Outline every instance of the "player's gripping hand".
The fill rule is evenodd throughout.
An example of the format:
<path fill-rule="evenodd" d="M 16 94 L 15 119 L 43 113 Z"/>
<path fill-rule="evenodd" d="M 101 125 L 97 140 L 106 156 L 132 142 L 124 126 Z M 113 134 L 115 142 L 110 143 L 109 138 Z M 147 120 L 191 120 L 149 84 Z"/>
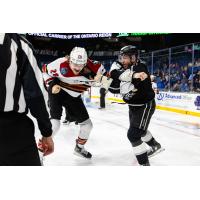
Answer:
<path fill-rule="evenodd" d="M 59 85 L 54 85 L 52 88 L 52 94 L 56 94 L 60 92 L 61 88 Z"/>
<path fill-rule="evenodd" d="M 103 75 L 99 73 L 94 77 L 94 80 L 99 83 L 101 83 L 102 87 L 106 89 L 107 91 L 108 89 L 111 84 L 113 79 Z"/>

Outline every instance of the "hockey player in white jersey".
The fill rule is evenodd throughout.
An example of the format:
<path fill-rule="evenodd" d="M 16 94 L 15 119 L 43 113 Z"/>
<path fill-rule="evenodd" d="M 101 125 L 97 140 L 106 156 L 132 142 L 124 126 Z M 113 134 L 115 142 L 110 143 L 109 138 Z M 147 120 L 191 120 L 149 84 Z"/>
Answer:
<path fill-rule="evenodd" d="M 87 54 L 85 49 L 80 47 L 75 47 L 71 52 L 69 58 L 64 57 L 58 59 L 47 65 L 43 65 L 43 74 L 44 80 L 49 92 L 50 112 L 53 131 L 53 136 L 59 131 L 60 125 L 60 121 L 62 113 L 62 107 L 65 107 L 69 113 L 71 113 L 80 126 L 80 131 L 77 139 L 76 140 L 76 144 L 74 152 L 77 155 L 87 158 L 91 158 L 92 154 L 85 149 L 84 146 L 88 139 L 93 126 L 90 118 L 80 95 L 89 88 L 94 81 L 94 77 L 98 74 L 106 74 L 106 71 L 103 66 L 98 62 L 94 62 L 88 59 Z M 107 79 L 105 76 L 105 80 Z"/>

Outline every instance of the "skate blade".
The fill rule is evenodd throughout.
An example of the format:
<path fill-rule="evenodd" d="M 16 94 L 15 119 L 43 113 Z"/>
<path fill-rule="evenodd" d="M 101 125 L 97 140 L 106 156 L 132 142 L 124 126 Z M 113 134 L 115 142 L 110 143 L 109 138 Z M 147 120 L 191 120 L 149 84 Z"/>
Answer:
<path fill-rule="evenodd" d="M 61 123 L 65 126 L 69 126 L 71 124 L 69 123 Z"/>
<path fill-rule="evenodd" d="M 164 151 L 165 149 L 164 148 L 160 148 L 160 149 L 152 154 L 153 155 L 148 156 L 148 158 L 154 157 L 156 155 Z"/>
<path fill-rule="evenodd" d="M 73 154 L 79 157 L 87 159 L 91 159 L 92 158 L 88 158 L 74 151 L 74 153 Z"/>

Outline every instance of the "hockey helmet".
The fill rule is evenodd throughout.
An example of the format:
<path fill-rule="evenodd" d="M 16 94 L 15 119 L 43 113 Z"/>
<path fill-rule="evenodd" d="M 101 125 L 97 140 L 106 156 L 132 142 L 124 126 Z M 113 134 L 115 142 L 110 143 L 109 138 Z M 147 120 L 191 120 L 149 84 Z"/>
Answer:
<path fill-rule="evenodd" d="M 88 59 L 87 54 L 87 53 L 85 49 L 80 47 L 74 47 L 71 52 L 70 55 L 70 62 L 75 63 L 73 64 L 83 65 L 81 64 L 85 65 L 87 62 L 87 57 Z"/>
<path fill-rule="evenodd" d="M 137 58 L 138 54 L 138 51 L 136 47 L 132 45 L 127 45 L 129 46 L 123 46 L 125 47 L 121 48 L 120 53 L 121 57 L 122 55 L 126 55 L 130 56 L 135 55 Z"/>

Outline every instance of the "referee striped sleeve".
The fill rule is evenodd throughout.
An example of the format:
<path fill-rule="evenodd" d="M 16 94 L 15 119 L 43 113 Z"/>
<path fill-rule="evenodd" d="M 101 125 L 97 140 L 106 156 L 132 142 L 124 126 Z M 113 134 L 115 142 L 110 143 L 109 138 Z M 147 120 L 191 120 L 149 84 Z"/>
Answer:
<path fill-rule="evenodd" d="M 23 40 L 21 40 L 21 43 L 22 49 L 26 55 L 31 67 L 32 67 L 34 73 L 39 86 L 42 92 L 46 90 L 45 89 L 44 87 L 42 74 L 38 66 L 38 64 L 34 54 L 32 48 L 30 48 L 28 43 Z"/>

